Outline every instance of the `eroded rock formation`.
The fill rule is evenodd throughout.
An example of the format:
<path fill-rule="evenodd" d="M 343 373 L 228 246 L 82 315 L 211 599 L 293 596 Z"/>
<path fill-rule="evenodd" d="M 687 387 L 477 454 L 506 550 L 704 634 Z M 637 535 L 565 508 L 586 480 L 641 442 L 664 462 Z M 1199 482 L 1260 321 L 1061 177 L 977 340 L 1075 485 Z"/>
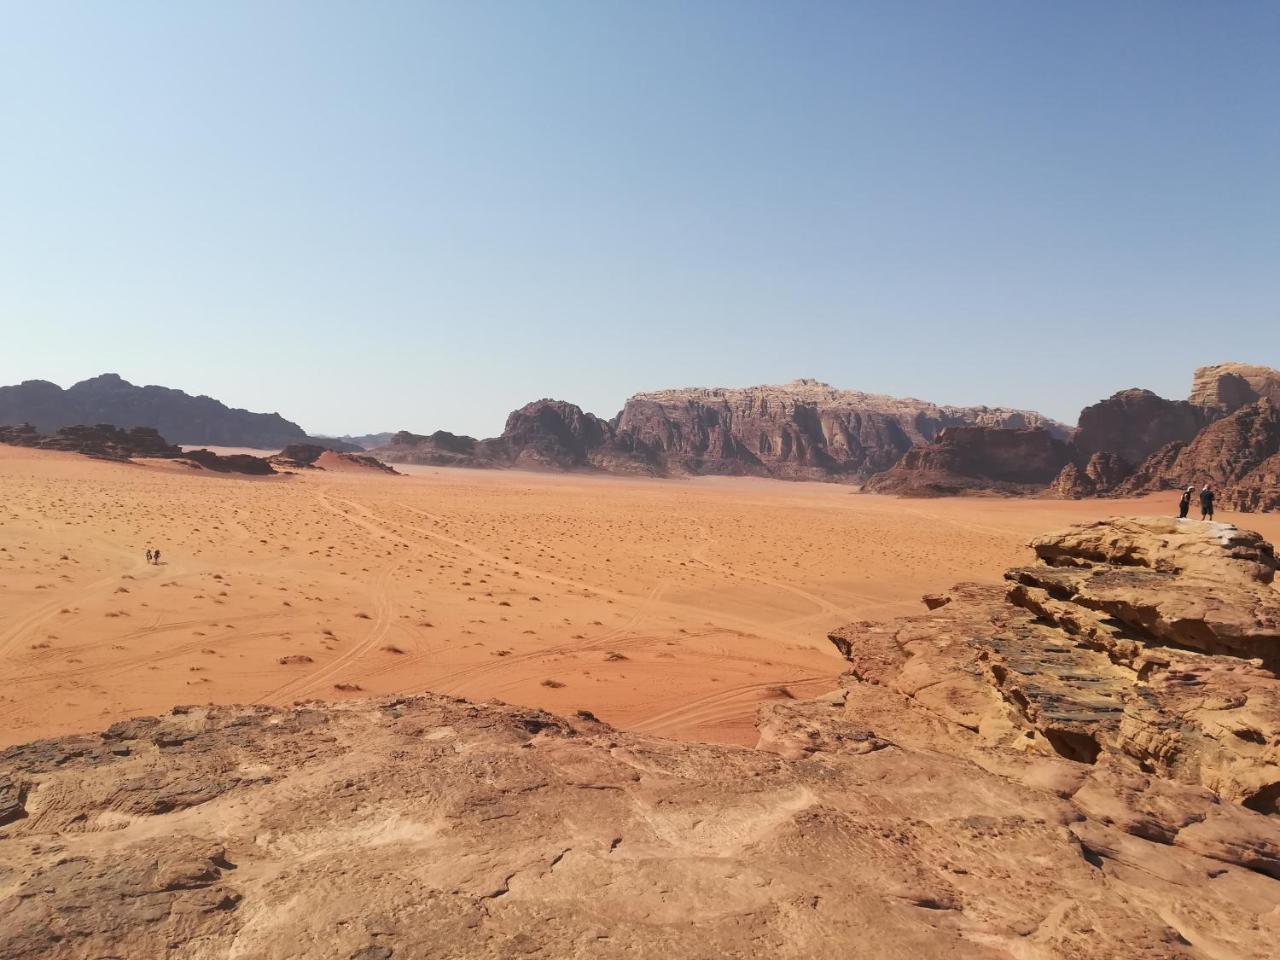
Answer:
<path fill-rule="evenodd" d="M 1042 491 L 1071 461 L 1072 452 L 1069 444 L 1055 437 L 1047 429 L 1011 429 L 974 426 L 945 428 L 933 442 L 909 450 L 893 468 L 872 478 L 865 487 L 867 491 L 912 496 L 940 496 L 982 491 L 1006 494 L 1032 494 Z"/>
<path fill-rule="evenodd" d="M 929 613 L 889 623 L 849 625 L 831 636 L 852 666 L 840 689 L 818 700 L 777 700 L 761 706 L 757 750 L 681 743 L 621 732 L 584 713 L 568 719 L 524 709 L 431 696 L 274 707 L 189 707 L 115 724 L 103 733 L 27 744 L 0 752 L 0 957 L 54 959 L 100 956 L 212 958 L 572 957 L 849 956 L 1056 960 L 1265 960 L 1280 934 L 1280 682 L 1266 665 L 1278 638 L 1274 551 L 1261 538 L 1225 525 L 1127 519 L 1074 528 L 1034 542 L 1041 563 L 1009 572 L 1007 587 L 962 585 L 931 599 Z"/>
<path fill-rule="evenodd" d="M 198 449 L 184 452 L 182 458 L 197 467 L 221 473 L 235 473 L 264 476 L 277 473 L 269 459 L 248 454 L 221 454 L 205 449 Z"/>
<path fill-rule="evenodd" d="M 526 469 L 583 470 L 654 474 L 662 472 L 661 466 L 649 450 L 618 431 L 614 425 L 563 401 L 544 399 L 526 405 L 510 414 L 500 437 L 481 440 L 440 431 L 424 436 L 403 431 L 394 435 L 390 443 L 372 452 L 388 462 L 471 467 L 517 467 Z"/>
<path fill-rule="evenodd" d="M 627 402 L 618 420 L 618 432 L 651 449 L 672 472 L 763 475 L 793 479 L 827 479 L 835 477 L 863 480 L 894 465 L 910 448 L 929 442 L 949 427 L 1044 428 L 1052 432 L 1063 432 L 1060 425 L 1034 412 L 986 407 L 951 407 L 836 388 L 814 380 L 798 380 L 789 384 L 738 389 L 681 389 L 638 394 Z"/>
<path fill-rule="evenodd" d="M 171 458 L 181 456 L 181 448 L 168 443 L 154 428 L 134 427 L 126 430 L 110 424 L 77 425 L 60 428 L 51 435 L 42 435 L 31 423 L 17 426 L 0 426 L 0 443 L 42 449 L 77 453 L 98 458 L 125 461 L 135 457 Z"/>
<path fill-rule="evenodd" d="M 1199 368 L 1195 371 L 1190 399 L 1193 404 L 1220 413 L 1230 413 L 1241 407 L 1261 399 L 1268 399 L 1280 405 L 1280 371 L 1264 366 L 1228 362 Z"/>

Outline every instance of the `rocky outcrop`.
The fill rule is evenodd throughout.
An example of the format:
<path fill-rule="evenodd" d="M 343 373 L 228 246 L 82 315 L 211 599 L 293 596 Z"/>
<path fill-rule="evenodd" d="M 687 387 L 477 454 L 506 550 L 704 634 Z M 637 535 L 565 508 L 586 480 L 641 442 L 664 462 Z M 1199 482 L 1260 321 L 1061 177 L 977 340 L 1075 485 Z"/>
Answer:
<path fill-rule="evenodd" d="M 1007 587 L 959 585 L 918 618 L 849 625 L 831 636 L 852 667 L 839 689 L 815 700 L 774 699 L 760 708 L 758 749 L 674 742 L 615 730 L 586 712 L 570 717 L 428 695 L 277 708 L 192 706 L 116 724 L 101 733 L 33 743 L 0 751 L 0 955 L 22 960 L 117 956 L 310 958 L 479 957 L 817 957 L 878 956 L 1108 960 L 1268 960 L 1280 928 L 1280 680 L 1247 656 L 1266 641 L 1275 563 L 1269 544 L 1226 525 L 1121 519 L 1036 540 L 1042 563 L 1010 572 Z M 1203 602 L 1211 585 L 1223 592 L 1202 633 L 1179 611 Z"/>
<path fill-rule="evenodd" d="M 268 460 L 272 465 L 288 469 L 347 469 L 368 470 L 393 474 L 397 474 L 396 470 L 380 460 L 368 454 L 339 451 L 327 446 L 316 444 L 290 444 Z"/>
<path fill-rule="evenodd" d="M 1169 446 L 1157 452 L 1118 488 L 1120 493 L 1135 494 L 1211 483 L 1223 503 L 1262 504 L 1274 501 L 1267 491 L 1276 489 L 1267 479 L 1274 474 L 1274 464 L 1263 467 L 1280 452 L 1280 406 L 1267 398 L 1247 405 L 1207 426 L 1189 443 Z"/>
<path fill-rule="evenodd" d="M 66 390 L 51 382 L 34 380 L 0 388 L 0 424 L 29 423 L 46 433 L 77 424 L 108 422 L 125 427 L 150 427 L 179 444 L 202 444 L 277 449 L 289 443 L 308 440 L 302 428 L 277 414 L 262 414 L 231 408 L 207 396 L 191 396 L 181 391 L 159 386 L 137 386 L 111 373 L 77 383 Z"/>
<path fill-rule="evenodd" d="M 221 473 L 234 473 L 257 476 L 273 475 L 276 471 L 268 458 L 244 454 L 221 454 L 205 449 L 184 451 L 182 458 L 197 467 Z"/>
<path fill-rule="evenodd" d="M 49 450 L 78 453 L 102 459 L 126 461 L 136 457 L 171 458 L 183 455 L 180 447 L 170 444 L 154 429 L 143 427 L 123 429 L 110 424 L 78 425 L 60 428 L 51 435 L 42 435 L 30 423 L 14 427 L 0 426 L 0 443 Z"/>
<path fill-rule="evenodd" d="M 1054 495 L 1071 498 L 1115 495 L 1130 496 L 1210 482 L 1216 489 L 1220 503 L 1243 510 L 1275 510 L 1280 495 L 1274 494 L 1273 469 L 1254 474 L 1268 458 L 1280 452 L 1280 436 L 1276 413 L 1280 406 L 1280 370 L 1240 364 L 1221 364 L 1196 370 L 1190 401 L 1170 401 L 1144 390 L 1127 390 L 1082 411 L 1075 438 L 1076 456 L 1049 488 Z"/>
<path fill-rule="evenodd" d="M 1108 453 L 1133 466 L 1141 463 L 1154 452 L 1169 443 L 1190 441 L 1209 421 L 1209 416 L 1204 409 L 1186 401 L 1165 400 L 1149 390 L 1131 389 L 1116 393 L 1112 397 L 1084 409 L 1081 413 L 1073 440 L 1080 457 L 1085 461 L 1099 453 Z"/>
<path fill-rule="evenodd" d="M 1194 375 L 1190 398 L 1191 403 L 1219 414 L 1227 414 L 1261 399 L 1268 399 L 1280 405 L 1280 371 L 1268 367 L 1238 363 L 1222 363 L 1197 369 Z"/>
<path fill-rule="evenodd" d="M 1130 476 L 1131 468 L 1127 461 L 1114 453 L 1098 452 L 1089 457 L 1082 467 L 1075 462 L 1068 463 L 1050 485 L 1049 492 L 1054 496 L 1065 499 L 1079 499 L 1100 495 L 1114 490 Z"/>
<path fill-rule="evenodd" d="M 1071 459 L 1071 447 L 1045 429 L 1009 429 L 975 426 L 945 428 L 933 442 L 909 450 L 893 468 L 872 478 L 865 487 L 866 491 L 911 496 L 941 496 L 979 492 L 1010 494 L 1031 494 L 1041 491 L 1058 476 Z"/>
<path fill-rule="evenodd" d="M 681 389 L 638 394 L 628 400 L 618 419 L 618 433 L 652 452 L 671 473 L 745 474 L 797 479 L 865 479 L 894 465 L 911 448 L 933 440 L 947 427 L 1043 428 L 1060 435 L 1066 429 L 1035 412 L 983 407 L 942 407 L 929 403 L 836 389 L 814 380 L 798 380 L 789 384 L 738 389 Z"/>
<path fill-rule="evenodd" d="M 544 399 L 526 405 L 510 414 L 500 437 L 481 440 L 440 431 L 424 437 L 403 431 L 394 435 L 390 443 L 371 452 L 387 462 L 449 466 L 562 470 L 599 470 L 611 472 L 657 474 L 663 471 L 659 460 L 649 449 L 616 429 L 614 425 L 563 401 Z"/>
<path fill-rule="evenodd" d="M 1149 784 L 1152 797 L 1125 799 L 1126 805 L 1186 803 L 1184 824 L 1200 823 L 1206 797 L 1270 815 L 1280 814 L 1280 594 L 1272 586 L 1278 564 L 1272 546 L 1258 535 L 1226 524 L 1132 517 L 1082 525 L 1032 541 L 1041 564 L 1008 571 L 1006 590 L 971 585 L 954 588 L 950 602 L 929 615 L 883 627 L 851 624 L 831 637 L 854 665 L 854 679 L 888 685 L 926 709 L 973 730 L 989 729 L 996 741 L 1103 767 L 1107 781 Z M 1122 816 L 1176 844 L 1181 828 L 1167 823 L 1157 831 L 1131 808 Z M 1280 839 L 1280 818 L 1271 815 L 1267 829 Z M 1274 859 L 1263 870 L 1280 879 L 1280 859 Z"/>

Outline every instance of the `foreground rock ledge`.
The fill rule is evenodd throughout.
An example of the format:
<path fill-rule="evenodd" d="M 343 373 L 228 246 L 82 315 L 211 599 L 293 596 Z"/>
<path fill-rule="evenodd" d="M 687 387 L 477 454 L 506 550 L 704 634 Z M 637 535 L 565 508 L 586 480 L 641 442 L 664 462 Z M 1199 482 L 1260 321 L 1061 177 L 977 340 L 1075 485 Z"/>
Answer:
<path fill-rule="evenodd" d="M 656 957 L 1117 958 L 1271 958 L 1280 932 L 1280 818 L 1275 814 L 1280 681 L 1261 664 L 1275 621 L 1274 555 L 1261 539 L 1221 525 L 1159 526 L 1166 521 L 1116 521 L 1037 540 L 1044 564 L 1010 572 L 1008 588 L 957 586 L 924 615 L 888 624 L 852 624 L 832 636 L 853 665 L 842 689 L 815 701 L 778 700 L 761 709 L 758 750 L 680 743 L 618 732 L 593 719 L 429 696 L 274 708 L 194 707 L 117 724 L 101 734 L 32 743 L 0 752 L 0 956 L 19 958 L 181 957 L 186 958 Z M 1176 603 L 1195 604 L 1216 583 L 1223 602 L 1192 619 Z"/>

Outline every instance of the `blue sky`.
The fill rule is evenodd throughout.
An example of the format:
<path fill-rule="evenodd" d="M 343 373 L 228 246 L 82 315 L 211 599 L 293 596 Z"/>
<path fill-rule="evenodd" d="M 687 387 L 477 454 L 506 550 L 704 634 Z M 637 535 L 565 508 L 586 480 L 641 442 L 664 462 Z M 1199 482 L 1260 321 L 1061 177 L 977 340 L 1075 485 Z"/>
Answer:
<path fill-rule="evenodd" d="M 315 432 L 445 428 L 490 436 L 513 406 L 548 395 L 609 416 L 636 390 L 688 385 L 744 385 L 812 376 L 843 386 L 949 402 L 1029 406 L 1072 421 L 1081 406 L 1130 385 L 1183 397 L 1194 366 L 1229 359 L 1280 365 L 1280 5 L 1269 2 L 689 2 L 17 3 L 0 0 L 0 384 L 38 377 L 66 384 L 107 370 L 291 417 Z"/>

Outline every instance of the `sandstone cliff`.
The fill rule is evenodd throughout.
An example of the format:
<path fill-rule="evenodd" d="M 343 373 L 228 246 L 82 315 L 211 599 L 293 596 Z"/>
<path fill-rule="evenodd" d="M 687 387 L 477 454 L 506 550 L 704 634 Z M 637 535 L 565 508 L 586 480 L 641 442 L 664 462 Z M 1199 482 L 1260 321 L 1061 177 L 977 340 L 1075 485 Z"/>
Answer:
<path fill-rule="evenodd" d="M 618 432 L 655 453 L 671 472 L 762 475 L 792 479 L 867 478 L 894 465 L 910 448 L 928 442 L 946 428 L 973 425 L 1006 428 L 1042 427 L 1058 434 L 1066 429 L 1035 412 L 985 407 L 941 407 L 927 402 L 836 389 L 814 380 L 798 380 L 789 384 L 738 389 L 681 389 L 638 394 L 627 402 L 618 419 Z"/>
<path fill-rule="evenodd" d="M 1255 535 L 1224 525 L 1124 519 L 1037 539 L 1038 564 L 1009 572 L 1007 588 L 959 585 L 919 616 L 882 624 L 851 624 L 831 636 L 851 665 L 841 689 L 815 701 L 775 700 L 760 709 L 758 749 L 679 743 L 618 731 L 584 713 L 567 719 L 532 710 L 428 696 L 274 708 L 192 706 L 116 724 L 101 733 L 40 742 L 0 751 L 0 956 L 16 960 L 180 956 L 187 960 L 385 960 L 398 957 L 497 958 L 847 957 L 989 960 L 1270 960 L 1280 929 L 1280 683 L 1272 669 L 1279 618 L 1273 550 Z"/>
<path fill-rule="evenodd" d="M 1260 399 L 1269 399 L 1274 403 L 1280 404 L 1280 371 L 1268 367 L 1238 363 L 1222 363 L 1196 369 L 1189 401 L 1198 406 L 1221 413 L 1228 413 Z"/>
<path fill-rule="evenodd" d="M 1266 367 L 1229 363 L 1197 369 L 1189 401 L 1169 401 L 1147 391 L 1127 390 L 1083 411 L 1074 441 L 1077 451 L 1075 462 L 1065 468 L 1050 488 L 1056 495 L 1067 497 L 1134 495 L 1209 483 L 1215 487 L 1220 503 L 1242 510 L 1275 510 L 1280 497 L 1275 489 L 1273 465 L 1261 471 L 1263 463 L 1280 451 L 1280 433 L 1276 412 L 1280 399 L 1280 372 Z"/>
<path fill-rule="evenodd" d="M 105 374 L 76 384 L 66 390 L 48 381 L 30 380 L 17 385 L 0 387 L 0 424 L 30 423 L 43 433 L 67 426 L 90 423 L 112 423 L 125 428 L 150 426 L 175 443 L 192 445 L 199 444 L 277 449 L 288 443 L 308 440 L 302 428 L 278 415 L 257 413 L 231 408 L 207 396 L 191 396 L 181 391 L 159 386 L 136 386 L 114 374 Z"/>
<path fill-rule="evenodd" d="M 990 492 L 1025 495 L 1040 492 L 1071 462 L 1072 452 L 1068 443 L 1055 437 L 1046 429 L 1014 429 L 973 426 L 944 428 L 934 442 L 910 449 L 893 468 L 872 478 L 865 486 L 866 491 L 911 496 L 943 496 L 963 493 Z"/>

